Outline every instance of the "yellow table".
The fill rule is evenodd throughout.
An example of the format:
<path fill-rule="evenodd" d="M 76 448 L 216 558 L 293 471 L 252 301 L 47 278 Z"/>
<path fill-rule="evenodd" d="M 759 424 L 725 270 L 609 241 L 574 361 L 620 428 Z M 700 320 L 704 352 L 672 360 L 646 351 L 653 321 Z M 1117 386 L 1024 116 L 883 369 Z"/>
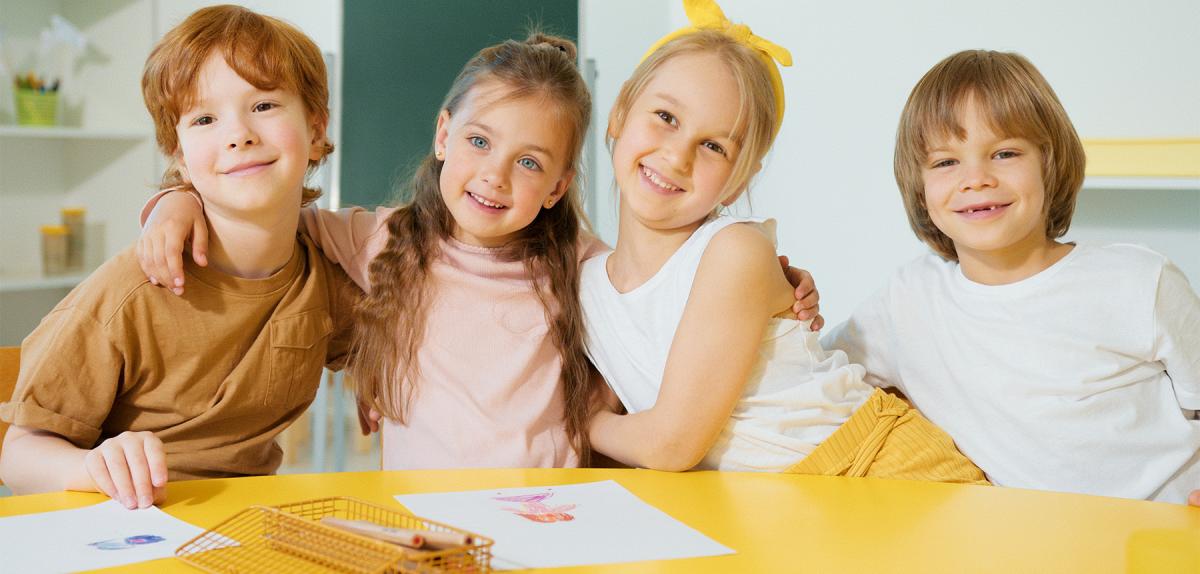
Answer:
<path fill-rule="evenodd" d="M 373 472 L 242 478 L 171 483 L 163 511 L 206 529 L 251 504 L 272 505 L 328 496 L 352 496 L 398 508 L 394 494 L 553 485 L 612 479 L 656 507 L 738 552 L 728 556 L 558 569 L 553 572 L 757 573 L 762 572 L 993 572 L 1003 573 L 1200 572 L 1200 509 L 1177 505 L 1025 490 L 901 481 L 767 474 L 702 472 L 676 473 L 623 469 L 505 469 L 489 470 Z M 104 501 L 100 494 L 54 493 L 0 499 L 0 516 L 73 508 Z M 114 569 L 127 572 L 200 572 L 172 558 Z"/>

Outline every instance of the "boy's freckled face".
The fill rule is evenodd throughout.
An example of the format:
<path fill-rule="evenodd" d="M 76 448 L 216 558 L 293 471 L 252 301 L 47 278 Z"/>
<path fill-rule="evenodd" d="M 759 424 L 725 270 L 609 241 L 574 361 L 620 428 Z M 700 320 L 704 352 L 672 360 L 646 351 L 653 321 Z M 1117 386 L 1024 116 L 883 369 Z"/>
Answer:
<path fill-rule="evenodd" d="M 444 110 L 439 117 L 434 146 L 445 158 L 439 182 L 442 197 L 455 221 L 454 238 L 469 244 L 487 247 L 497 247 L 509 242 L 523 229 L 532 223 L 550 199 L 561 200 L 573 177 L 567 166 L 572 158 L 567 130 L 557 114 L 547 108 L 550 103 L 540 97 L 527 97 L 510 100 L 503 98 L 509 90 L 505 85 L 481 83 L 471 90 L 464 102 L 452 117 Z"/>
<path fill-rule="evenodd" d="M 934 224 L 952 240 L 961 260 L 965 251 L 981 254 L 1011 254 L 1018 250 L 1043 247 L 1048 240 L 1045 233 L 1045 191 L 1042 176 L 1042 158 L 1038 147 L 1028 140 L 994 133 L 972 98 L 965 106 L 959 121 L 966 132 L 964 140 L 952 138 L 933 141 L 922 170 L 925 192 L 925 205 Z"/>
<path fill-rule="evenodd" d="M 256 213 L 278 213 L 280 209 L 299 207 L 302 187 L 309 160 L 320 159 L 323 128 L 311 121 L 298 94 L 284 90 L 265 91 L 253 86 L 236 73 L 218 53 L 207 58 L 198 76 L 194 103 L 181 116 L 176 128 L 180 146 L 175 156 L 186 177 L 202 195 L 208 210 L 244 216 Z"/>
<path fill-rule="evenodd" d="M 731 137 L 737 123 L 741 97 L 734 78 L 724 61 L 710 54 L 681 54 L 663 62 L 628 109 L 622 126 L 609 126 L 610 134 L 615 138 L 612 156 L 614 176 L 621 193 L 622 218 L 630 217 L 654 229 L 675 229 L 698 223 L 719 204 L 731 200 L 722 196 L 737 157 L 738 145 Z"/>

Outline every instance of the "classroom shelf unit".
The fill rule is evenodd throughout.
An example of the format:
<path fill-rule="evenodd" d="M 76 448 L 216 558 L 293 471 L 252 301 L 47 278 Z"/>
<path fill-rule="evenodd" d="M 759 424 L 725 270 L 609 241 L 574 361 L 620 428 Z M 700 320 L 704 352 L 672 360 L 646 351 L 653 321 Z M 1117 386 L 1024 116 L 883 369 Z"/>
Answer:
<path fill-rule="evenodd" d="M 1200 138 L 1171 138 L 1167 139 L 1087 139 L 1083 141 L 1087 157 L 1086 177 L 1083 189 L 1145 191 L 1182 190 L 1200 191 Z"/>
<path fill-rule="evenodd" d="M 41 290 L 46 289 L 69 289 L 79 284 L 88 275 L 80 273 L 76 274 L 46 276 L 39 274 L 33 274 L 23 275 L 19 274 L 9 275 L 0 275 L 0 293 Z"/>
<path fill-rule="evenodd" d="M 1097 176 L 1095 177 L 1086 177 L 1083 185 L 1083 189 L 1124 190 L 1134 191 L 1143 190 L 1188 190 L 1200 192 L 1200 177 L 1109 177 Z"/>
<path fill-rule="evenodd" d="M 62 207 L 83 207 L 86 211 L 86 271 L 133 243 L 137 235 L 137 213 L 157 180 L 160 169 L 150 119 L 143 106 L 140 85 L 143 64 L 153 45 L 159 0 L 0 0 L 5 31 L 2 57 L 14 75 L 37 69 L 39 33 L 50 24 L 51 16 L 58 13 L 87 36 L 88 47 L 61 80 L 57 126 L 17 125 L 10 77 L 2 77 L 0 89 L 0 345 L 16 345 L 35 325 L 86 273 L 48 277 L 41 274 L 40 225 L 60 223 Z"/>
<path fill-rule="evenodd" d="M 1085 139 L 1083 143 L 1088 159 L 1086 172 L 1089 177 L 1111 178 L 1146 178 L 1156 180 L 1185 180 L 1200 181 L 1200 138 L 1163 138 L 1159 139 Z"/>
<path fill-rule="evenodd" d="M 99 141 L 112 140 L 119 140 L 136 141 L 148 138 L 152 135 L 149 131 L 137 129 L 97 129 L 76 127 L 54 126 L 43 127 L 34 126 L 0 125 L 0 138 L 13 139 L 19 139 L 23 138 L 34 139 L 67 140 L 95 140 Z"/>

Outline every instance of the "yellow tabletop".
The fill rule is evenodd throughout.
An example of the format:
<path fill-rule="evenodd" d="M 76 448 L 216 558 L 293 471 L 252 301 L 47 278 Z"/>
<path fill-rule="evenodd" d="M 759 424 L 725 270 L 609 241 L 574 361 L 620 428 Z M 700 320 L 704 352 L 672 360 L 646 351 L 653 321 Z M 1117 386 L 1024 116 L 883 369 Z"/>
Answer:
<path fill-rule="evenodd" d="M 555 485 L 612 479 L 652 505 L 736 551 L 735 555 L 560 569 L 553 572 L 705 573 L 758 572 L 1055 572 L 1147 572 L 1200 572 L 1200 510 L 1179 505 L 1026 490 L 904 481 L 748 473 L 702 472 L 674 473 L 628 469 L 503 469 L 495 470 L 413 471 L 311 474 L 170 483 L 163 511 L 206 529 L 252 504 L 273 505 L 331 496 L 352 496 L 400 509 L 395 494 Z M 0 516 L 73 508 L 104 501 L 101 495 L 70 492 L 0 498 Z M 127 572 L 199 572 L 181 561 L 165 559 L 110 570 Z"/>

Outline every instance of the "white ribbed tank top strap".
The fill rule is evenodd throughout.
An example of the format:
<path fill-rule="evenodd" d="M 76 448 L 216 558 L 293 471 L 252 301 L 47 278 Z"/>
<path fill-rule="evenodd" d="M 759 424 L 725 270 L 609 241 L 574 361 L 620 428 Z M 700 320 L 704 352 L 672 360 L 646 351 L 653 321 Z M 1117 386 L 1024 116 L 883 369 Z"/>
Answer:
<path fill-rule="evenodd" d="M 609 254 L 595 257 L 585 262 L 581 280 L 581 298 L 585 316 L 587 348 L 592 361 L 631 413 L 653 407 L 660 387 L 672 341 L 682 317 L 702 256 L 712 238 L 728 225 L 745 222 L 762 223 L 763 219 L 716 216 L 701 225 L 649 280 L 627 293 L 618 292 L 607 275 L 606 261 Z"/>

